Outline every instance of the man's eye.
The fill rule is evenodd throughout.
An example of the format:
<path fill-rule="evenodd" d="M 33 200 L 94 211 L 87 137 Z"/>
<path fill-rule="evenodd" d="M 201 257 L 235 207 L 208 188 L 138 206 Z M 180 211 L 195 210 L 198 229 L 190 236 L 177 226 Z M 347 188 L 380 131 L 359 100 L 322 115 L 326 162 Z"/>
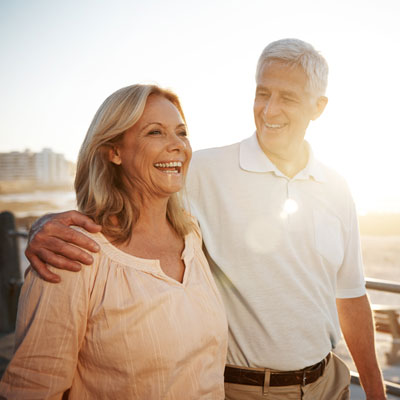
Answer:
<path fill-rule="evenodd" d="M 287 102 L 295 102 L 297 101 L 293 98 L 288 97 L 284 97 L 283 100 Z"/>

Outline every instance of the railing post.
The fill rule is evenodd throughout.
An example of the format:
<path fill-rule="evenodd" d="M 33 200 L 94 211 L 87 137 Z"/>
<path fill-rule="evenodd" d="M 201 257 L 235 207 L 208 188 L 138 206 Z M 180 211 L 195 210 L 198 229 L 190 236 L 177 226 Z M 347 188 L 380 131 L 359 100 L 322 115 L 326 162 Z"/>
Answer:
<path fill-rule="evenodd" d="M 10 212 L 6 211 L 0 213 L 0 317 L 0 332 L 12 332 L 15 328 L 15 323 L 17 307 L 21 278 L 18 241 L 17 235 L 12 234 L 16 231 L 14 215 Z"/>

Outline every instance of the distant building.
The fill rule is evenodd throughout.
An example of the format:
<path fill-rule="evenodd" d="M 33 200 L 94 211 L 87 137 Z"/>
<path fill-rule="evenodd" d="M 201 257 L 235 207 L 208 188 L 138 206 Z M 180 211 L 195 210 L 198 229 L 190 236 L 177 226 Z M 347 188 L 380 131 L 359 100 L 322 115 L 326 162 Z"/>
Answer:
<path fill-rule="evenodd" d="M 28 150 L 22 153 L 18 152 L 0 153 L 0 180 L 8 181 L 15 180 L 36 180 L 36 172 L 34 154 Z"/>
<path fill-rule="evenodd" d="M 0 153 L 0 181 L 26 181 L 45 186 L 61 185 L 71 183 L 73 176 L 73 164 L 65 159 L 63 154 L 55 153 L 50 148 L 46 148 L 38 153 L 34 153 L 28 150 L 21 152 Z"/>

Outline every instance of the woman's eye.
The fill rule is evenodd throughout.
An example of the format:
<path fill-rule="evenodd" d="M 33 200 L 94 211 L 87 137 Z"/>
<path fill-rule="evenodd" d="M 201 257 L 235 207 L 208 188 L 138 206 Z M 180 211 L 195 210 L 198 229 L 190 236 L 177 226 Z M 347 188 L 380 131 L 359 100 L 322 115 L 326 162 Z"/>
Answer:
<path fill-rule="evenodd" d="M 178 133 L 179 136 L 187 137 L 187 131 L 185 130 Z"/>
<path fill-rule="evenodd" d="M 148 135 L 160 135 L 161 133 L 161 131 L 157 130 L 153 130 L 149 132 L 148 131 Z"/>

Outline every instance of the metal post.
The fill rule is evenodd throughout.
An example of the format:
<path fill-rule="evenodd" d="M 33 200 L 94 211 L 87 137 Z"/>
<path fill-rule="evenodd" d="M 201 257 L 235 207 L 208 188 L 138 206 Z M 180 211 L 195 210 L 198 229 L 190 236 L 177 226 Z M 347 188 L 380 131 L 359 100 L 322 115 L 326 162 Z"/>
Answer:
<path fill-rule="evenodd" d="M 400 295 L 400 286 L 399 282 L 397 282 L 385 280 L 373 278 L 366 278 L 366 288 L 369 289 L 382 291 L 394 293 L 399 293 Z"/>
<path fill-rule="evenodd" d="M 6 211 L 0 213 L 0 333 L 12 332 L 15 328 L 15 324 L 17 307 L 21 277 L 19 262 L 19 257 L 18 240 L 17 236 L 13 234 L 16 231 L 15 226 L 15 220 L 14 215 L 10 212 Z"/>

